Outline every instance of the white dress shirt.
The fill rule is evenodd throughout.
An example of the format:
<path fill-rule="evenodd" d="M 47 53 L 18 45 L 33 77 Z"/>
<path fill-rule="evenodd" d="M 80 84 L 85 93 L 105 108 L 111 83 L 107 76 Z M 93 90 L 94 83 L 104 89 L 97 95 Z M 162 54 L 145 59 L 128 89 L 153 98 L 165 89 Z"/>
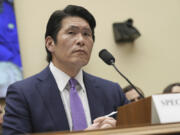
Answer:
<path fill-rule="evenodd" d="M 57 84 L 58 88 L 60 92 L 60 96 L 61 96 L 67 118 L 70 129 L 72 132 L 72 121 L 70 105 L 70 86 L 68 82 L 69 82 L 70 78 L 70 76 L 69 76 L 65 73 L 56 67 L 54 65 L 51 61 L 49 67 L 50 67 L 50 71 L 51 71 L 54 77 Z M 82 102 L 86 118 L 87 124 L 88 126 L 91 125 L 91 118 L 89 106 L 87 95 L 85 87 L 83 80 L 83 73 L 81 69 L 74 79 L 76 79 L 78 83 L 76 86 L 76 88 L 78 92 L 80 98 Z"/>

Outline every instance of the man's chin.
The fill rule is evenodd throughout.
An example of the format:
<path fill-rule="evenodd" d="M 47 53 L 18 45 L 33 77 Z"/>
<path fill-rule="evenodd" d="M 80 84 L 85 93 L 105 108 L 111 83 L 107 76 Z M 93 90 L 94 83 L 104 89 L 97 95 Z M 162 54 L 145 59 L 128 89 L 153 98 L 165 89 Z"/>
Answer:
<path fill-rule="evenodd" d="M 79 68 L 83 67 L 88 64 L 88 61 L 75 61 L 73 62 L 74 66 L 81 67 Z"/>

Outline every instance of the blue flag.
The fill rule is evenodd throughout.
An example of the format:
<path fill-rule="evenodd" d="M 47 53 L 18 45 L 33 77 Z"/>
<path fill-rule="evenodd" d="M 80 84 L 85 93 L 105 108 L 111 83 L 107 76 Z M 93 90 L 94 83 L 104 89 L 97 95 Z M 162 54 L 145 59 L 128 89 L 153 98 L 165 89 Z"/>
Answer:
<path fill-rule="evenodd" d="M 22 65 L 21 61 L 19 44 L 17 31 L 16 20 L 14 12 L 13 4 L 13 0 L 6 1 L 4 0 L 0 5 L 0 98 L 4 98 L 6 95 L 7 90 L 8 86 L 16 81 L 20 80 L 23 78 L 22 73 Z"/>

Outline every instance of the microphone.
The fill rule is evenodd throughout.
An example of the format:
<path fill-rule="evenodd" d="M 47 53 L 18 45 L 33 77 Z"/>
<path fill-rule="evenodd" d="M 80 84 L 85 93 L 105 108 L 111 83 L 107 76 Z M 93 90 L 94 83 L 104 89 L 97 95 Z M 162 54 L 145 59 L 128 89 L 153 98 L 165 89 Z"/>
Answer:
<path fill-rule="evenodd" d="M 119 74 L 134 88 L 132 89 L 135 89 L 138 94 L 139 94 L 141 98 L 145 98 L 144 97 L 138 90 L 127 78 L 127 77 L 124 76 L 118 69 L 115 65 L 115 59 L 110 52 L 109 53 L 106 49 L 102 49 L 99 53 L 99 56 L 106 64 L 111 65 L 112 65 Z"/>

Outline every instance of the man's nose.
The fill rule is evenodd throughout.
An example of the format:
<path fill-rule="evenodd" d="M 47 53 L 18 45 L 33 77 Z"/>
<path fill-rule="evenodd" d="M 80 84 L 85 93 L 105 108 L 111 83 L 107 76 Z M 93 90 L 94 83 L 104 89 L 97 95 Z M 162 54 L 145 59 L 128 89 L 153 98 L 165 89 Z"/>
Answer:
<path fill-rule="evenodd" d="M 80 32 L 77 36 L 77 45 L 82 46 L 84 46 L 85 45 L 84 40 L 84 38 L 82 34 Z"/>

